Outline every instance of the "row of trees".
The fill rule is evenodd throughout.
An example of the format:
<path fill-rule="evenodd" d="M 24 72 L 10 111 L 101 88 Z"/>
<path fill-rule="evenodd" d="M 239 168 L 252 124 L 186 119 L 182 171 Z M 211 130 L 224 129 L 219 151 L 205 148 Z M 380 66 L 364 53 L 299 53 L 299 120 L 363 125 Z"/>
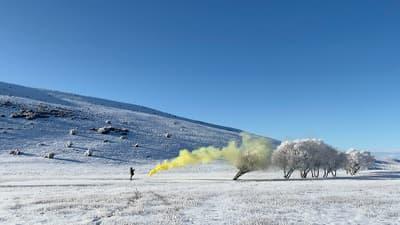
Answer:
<path fill-rule="evenodd" d="M 361 169 L 369 168 L 374 163 L 374 157 L 368 152 L 363 152 L 352 149 L 346 153 L 341 152 L 329 145 L 318 139 L 301 139 L 303 140 L 286 141 L 282 143 L 274 152 L 272 156 L 272 161 L 274 165 L 282 169 L 284 174 L 284 178 L 289 179 L 294 171 L 299 170 L 301 178 L 306 178 L 311 173 L 312 177 L 316 178 L 320 176 L 320 170 L 323 170 L 323 177 L 326 178 L 331 174 L 334 178 L 338 169 L 345 169 L 347 173 L 354 175 Z"/>

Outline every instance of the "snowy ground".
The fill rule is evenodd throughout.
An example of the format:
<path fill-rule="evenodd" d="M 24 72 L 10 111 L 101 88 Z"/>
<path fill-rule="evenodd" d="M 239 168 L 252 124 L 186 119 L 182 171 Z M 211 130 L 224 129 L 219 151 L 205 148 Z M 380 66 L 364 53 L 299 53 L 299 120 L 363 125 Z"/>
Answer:
<path fill-rule="evenodd" d="M 149 162 L 130 164 L 111 165 L 66 162 L 54 160 L 34 160 L 30 157 L 19 156 L 13 157 L 1 158 L 0 169 L 0 224 L 214 224 L 400 224 L 400 171 L 370 171 L 353 178 L 341 173 L 337 179 L 309 180 L 294 179 L 289 181 L 282 180 L 280 173 L 271 171 L 253 173 L 243 176 L 242 180 L 235 182 L 230 180 L 236 171 L 230 166 L 219 163 L 211 165 L 168 171 L 149 178 L 145 175 L 155 162 Z M 128 168 L 132 165 L 138 170 L 134 181 L 130 182 L 128 178 Z"/>
<path fill-rule="evenodd" d="M 280 173 L 271 171 L 246 174 L 240 181 L 235 182 L 231 180 L 237 170 L 222 163 L 164 172 L 153 177 L 147 177 L 147 173 L 159 160 L 176 156 L 181 148 L 193 149 L 203 146 L 224 146 L 229 140 L 240 140 L 239 130 L 182 118 L 145 107 L 52 91 L 24 87 L 0 82 L 0 224 L 55 224 L 59 225 L 94 224 L 252 224 L 400 224 L 400 160 L 382 160 L 376 168 L 381 170 L 367 172 L 353 178 L 340 173 L 338 179 L 315 180 L 302 180 L 295 177 L 291 181 L 282 180 Z M 24 109 L 37 110 L 41 107 L 64 110 L 73 113 L 67 116 L 30 119 L 9 117 Z M 129 129 L 129 133 L 122 139 L 120 134 L 100 134 L 90 129 L 111 125 L 105 121 L 110 119 L 112 127 Z M 130 166 L 136 167 L 137 174 L 131 183 L 128 179 L 128 170 Z M 22 155 L 10 156 L 9 150 L 21 149 Z M 44 159 L 43 155 L 51 152 L 55 153 L 55 159 Z M 87 158 L 83 153 L 90 148 L 95 155 Z M 71 128 L 77 129 L 77 135 L 68 134 Z M 70 141 L 74 143 L 70 149 L 64 145 Z M 280 141 L 269 139 L 274 146 Z M 168 139 L 166 133 L 171 135 Z"/>

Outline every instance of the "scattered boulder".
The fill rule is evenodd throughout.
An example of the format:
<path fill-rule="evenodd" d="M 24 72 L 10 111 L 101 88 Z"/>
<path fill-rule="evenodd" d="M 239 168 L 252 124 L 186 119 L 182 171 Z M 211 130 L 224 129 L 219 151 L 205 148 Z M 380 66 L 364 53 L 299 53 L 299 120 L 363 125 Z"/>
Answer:
<path fill-rule="evenodd" d="M 98 133 L 103 134 L 108 134 L 110 131 L 105 127 L 100 127 L 102 128 L 98 128 L 97 131 Z"/>
<path fill-rule="evenodd" d="M 140 147 L 138 143 L 137 143 L 133 146 L 137 148 Z"/>
<path fill-rule="evenodd" d="M 39 118 L 47 118 L 51 116 L 60 117 L 67 117 L 72 115 L 72 111 L 70 110 L 58 107 L 54 108 L 51 108 L 47 106 L 43 105 L 39 105 L 37 108 L 33 109 L 22 109 L 19 111 L 12 113 L 10 117 L 13 118 L 24 118 L 28 120 L 31 120 Z"/>
<path fill-rule="evenodd" d="M 46 154 L 45 154 L 44 158 L 53 159 L 55 155 L 55 153 L 51 152 Z"/>
<path fill-rule="evenodd" d="M 10 117 L 13 118 L 24 118 L 28 120 L 32 120 L 38 118 L 46 118 L 49 116 L 42 114 L 38 113 L 30 109 L 21 109 L 20 111 L 12 113 Z"/>
<path fill-rule="evenodd" d="M 120 139 L 123 140 L 127 139 L 127 136 L 120 136 Z"/>
<path fill-rule="evenodd" d="M 39 143 L 38 142 L 37 147 L 46 146 L 46 144 L 44 143 Z"/>
<path fill-rule="evenodd" d="M 3 114 L 1 114 L 0 117 L 4 118 L 6 116 Z"/>
<path fill-rule="evenodd" d="M 84 155 L 89 157 L 93 155 L 93 151 L 89 149 L 86 151 L 85 151 Z"/>
<path fill-rule="evenodd" d="M 171 138 L 173 136 L 169 133 L 166 133 L 165 136 L 167 138 Z"/>
<path fill-rule="evenodd" d="M 103 143 L 109 143 L 111 141 L 107 140 L 103 140 Z"/>
<path fill-rule="evenodd" d="M 71 129 L 69 132 L 70 135 L 76 135 L 77 134 L 77 130 L 75 129 Z"/>
<path fill-rule="evenodd" d="M 0 106 L 10 107 L 14 105 L 13 104 L 11 101 L 7 100 L 3 102 L 0 102 Z"/>
<path fill-rule="evenodd" d="M 105 123 L 107 124 L 111 124 L 111 121 L 110 120 L 106 120 Z"/>
<path fill-rule="evenodd" d="M 73 146 L 73 142 L 72 141 L 68 141 L 65 145 L 65 147 L 70 148 Z"/>
<path fill-rule="evenodd" d="M 90 129 L 94 131 L 95 131 L 101 134 L 105 134 L 116 133 L 122 135 L 127 135 L 129 131 L 127 128 L 118 128 L 110 126 L 104 126 L 106 127 L 94 128 Z"/>
<path fill-rule="evenodd" d="M 22 152 L 18 149 L 14 149 L 16 150 L 11 150 L 9 153 L 9 154 L 14 155 L 20 155 L 21 153 Z"/>

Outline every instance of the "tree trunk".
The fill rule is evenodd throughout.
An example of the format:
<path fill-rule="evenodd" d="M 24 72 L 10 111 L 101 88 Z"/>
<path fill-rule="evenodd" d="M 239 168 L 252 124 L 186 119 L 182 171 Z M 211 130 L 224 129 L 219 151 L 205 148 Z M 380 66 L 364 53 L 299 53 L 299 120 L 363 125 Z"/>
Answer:
<path fill-rule="evenodd" d="M 358 170 L 359 172 L 360 167 L 359 166 L 355 168 L 353 168 L 352 172 L 351 170 L 351 174 L 353 177 L 356 173 L 357 175 Z"/>
<path fill-rule="evenodd" d="M 237 180 L 238 178 L 246 173 L 251 172 L 248 170 L 239 170 L 235 176 L 234 176 L 233 180 Z"/>
<path fill-rule="evenodd" d="M 291 169 L 286 173 L 288 174 L 285 174 L 284 178 L 287 179 L 289 179 L 294 170 L 295 169 Z"/>
<path fill-rule="evenodd" d="M 309 168 L 305 170 L 304 173 L 304 178 L 308 178 L 307 177 L 311 169 Z"/>
<path fill-rule="evenodd" d="M 316 174 L 315 177 L 318 178 L 319 176 L 319 167 L 318 170 L 317 168 L 315 172 L 314 170 L 314 174 Z"/>
<path fill-rule="evenodd" d="M 324 169 L 324 171 L 323 178 L 327 178 L 328 174 L 328 170 L 326 169 Z"/>
<path fill-rule="evenodd" d="M 303 169 L 305 170 L 300 170 L 300 174 L 301 178 L 305 179 L 306 177 L 307 179 L 307 176 L 310 171 L 310 169 Z"/>

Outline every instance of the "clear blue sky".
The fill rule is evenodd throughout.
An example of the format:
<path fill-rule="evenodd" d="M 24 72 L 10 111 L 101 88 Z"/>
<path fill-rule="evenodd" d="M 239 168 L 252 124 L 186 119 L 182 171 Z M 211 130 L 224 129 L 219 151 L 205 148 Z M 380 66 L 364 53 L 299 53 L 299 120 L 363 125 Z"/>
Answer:
<path fill-rule="evenodd" d="M 392 151 L 400 149 L 400 1 L 217 1 L 55 1 L 9 1 L 0 1 L 0 80 L 30 86 L 71 92 L 143 105 L 182 116 L 237 128 L 280 139 L 310 137 L 319 137 L 340 148 L 357 147 L 371 150 Z"/>

